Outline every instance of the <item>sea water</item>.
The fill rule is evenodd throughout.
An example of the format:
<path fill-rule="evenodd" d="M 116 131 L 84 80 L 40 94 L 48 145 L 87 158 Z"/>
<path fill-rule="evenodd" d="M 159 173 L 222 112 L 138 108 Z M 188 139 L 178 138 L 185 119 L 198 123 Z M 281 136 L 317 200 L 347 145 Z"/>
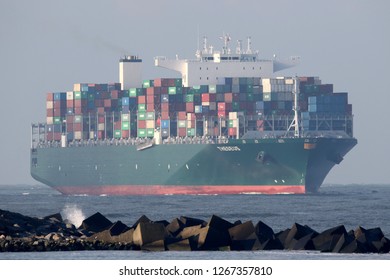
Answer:
<path fill-rule="evenodd" d="M 64 218 L 79 226 L 84 219 L 97 212 L 101 213 L 113 222 L 121 221 L 129 226 L 133 225 L 140 216 L 145 215 L 152 220 L 171 220 L 177 217 L 186 216 L 207 220 L 214 214 L 232 222 L 239 220 L 243 222 L 250 220 L 255 224 L 260 220 L 270 226 L 276 232 L 289 228 L 296 222 L 310 227 L 319 232 L 338 225 L 344 225 L 348 231 L 355 229 L 359 226 L 366 228 L 380 227 L 386 237 L 390 238 L 390 186 L 380 185 L 365 185 L 325 186 L 316 194 L 294 195 L 260 195 L 256 194 L 234 195 L 195 195 L 147 196 L 65 196 L 48 187 L 40 185 L 31 186 L 27 185 L 17 185 L 15 186 L 0 186 L 0 209 L 11 211 L 34 217 L 41 217 L 60 212 Z M 167 260 L 180 259 L 265 259 L 277 260 L 296 259 L 300 260 L 323 259 L 390 259 L 390 254 L 337 254 L 306 251 L 265 251 L 243 252 L 168 252 L 116 251 L 77 251 L 75 252 L 36 252 L 0 253 L 0 259 L 101 259 L 105 260 L 120 259 L 163 259 Z"/>

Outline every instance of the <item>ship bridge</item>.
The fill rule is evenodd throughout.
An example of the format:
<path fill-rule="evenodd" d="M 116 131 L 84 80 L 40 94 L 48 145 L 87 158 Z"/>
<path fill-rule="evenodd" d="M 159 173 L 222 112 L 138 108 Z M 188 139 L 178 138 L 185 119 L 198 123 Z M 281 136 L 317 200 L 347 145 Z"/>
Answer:
<path fill-rule="evenodd" d="M 258 56 L 258 51 L 253 52 L 251 46 L 251 39 L 248 37 L 247 49 L 243 51 L 241 39 L 237 41 L 238 45 L 234 54 L 229 47 L 229 43 L 231 39 L 229 35 L 225 35 L 220 38 L 224 40 L 224 45 L 221 51 L 215 51 L 213 47 L 207 44 L 207 38 L 203 37 L 203 50 L 197 50 L 195 59 L 180 59 L 177 57 L 174 59 L 169 59 L 161 56 L 155 57 L 155 66 L 161 67 L 179 72 L 181 73 L 183 85 L 187 87 L 201 85 L 207 85 L 224 84 L 224 77 L 230 77 L 234 78 L 241 77 L 272 77 L 274 73 L 294 66 L 298 64 L 300 59 L 299 57 L 290 57 L 290 59 L 284 60 L 268 59 L 260 59 Z"/>

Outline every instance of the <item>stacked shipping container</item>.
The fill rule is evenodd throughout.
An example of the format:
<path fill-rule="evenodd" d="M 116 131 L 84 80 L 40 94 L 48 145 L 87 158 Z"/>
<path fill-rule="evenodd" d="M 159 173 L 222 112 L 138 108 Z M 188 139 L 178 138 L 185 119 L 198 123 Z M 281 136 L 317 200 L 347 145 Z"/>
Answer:
<path fill-rule="evenodd" d="M 154 137 L 155 129 L 161 129 L 161 137 L 167 137 L 171 135 L 183 137 L 188 136 L 205 135 L 216 136 L 221 134 L 235 137 L 241 132 L 239 116 L 251 117 L 251 122 L 249 126 L 245 124 L 246 128 L 262 131 L 276 129 L 265 125 L 264 118 L 268 116 L 293 116 L 293 101 L 294 97 L 292 93 L 294 85 L 293 78 L 271 78 L 270 79 L 250 78 L 224 78 L 224 84 L 183 87 L 181 79 L 165 79 L 145 80 L 141 88 L 132 88 L 128 90 L 121 90 L 120 83 L 106 84 L 75 84 L 72 91 L 51 93 L 47 94 L 46 106 L 47 110 L 47 140 L 61 141 L 61 135 L 66 134 L 69 141 L 74 140 L 141 137 Z M 333 93 L 333 85 L 323 84 L 317 77 L 300 77 L 300 97 L 299 103 L 302 114 L 302 122 L 304 130 L 310 130 L 314 129 L 311 122 L 314 115 L 327 114 L 352 115 L 352 107 L 348 104 L 347 93 Z M 334 126 L 338 128 L 343 127 L 341 123 Z"/>

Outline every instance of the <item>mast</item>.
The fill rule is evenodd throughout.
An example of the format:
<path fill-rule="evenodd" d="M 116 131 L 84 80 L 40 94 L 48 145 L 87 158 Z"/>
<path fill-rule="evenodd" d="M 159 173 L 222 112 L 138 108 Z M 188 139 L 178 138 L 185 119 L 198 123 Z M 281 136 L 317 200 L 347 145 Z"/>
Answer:
<path fill-rule="evenodd" d="M 287 131 L 288 133 L 293 126 L 294 128 L 294 137 L 299 138 L 300 136 L 299 117 L 299 107 L 298 103 L 299 95 L 299 80 L 297 76 L 294 79 L 294 87 L 293 91 L 294 97 L 294 105 L 293 109 L 294 113 L 294 118 L 289 127 Z"/>

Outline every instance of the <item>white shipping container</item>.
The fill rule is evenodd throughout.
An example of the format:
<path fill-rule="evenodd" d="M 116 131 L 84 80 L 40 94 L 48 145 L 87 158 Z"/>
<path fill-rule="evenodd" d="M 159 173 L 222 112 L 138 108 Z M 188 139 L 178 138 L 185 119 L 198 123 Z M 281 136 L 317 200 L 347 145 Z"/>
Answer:
<path fill-rule="evenodd" d="M 130 121 L 130 114 L 122 114 L 122 121 Z"/>
<path fill-rule="evenodd" d="M 98 130 L 100 131 L 104 131 L 105 127 L 105 124 L 103 123 L 99 123 L 98 126 Z"/>
<path fill-rule="evenodd" d="M 81 84 L 79 83 L 75 84 L 74 83 L 73 91 L 81 91 Z"/>
<path fill-rule="evenodd" d="M 55 118 L 51 117 L 47 117 L 46 120 L 46 122 L 48 125 L 53 124 L 53 119 Z"/>
<path fill-rule="evenodd" d="M 263 84 L 263 92 L 266 93 L 270 93 L 271 91 L 271 84 Z"/>
<path fill-rule="evenodd" d="M 82 138 L 82 132 L 80 131 L 75 131 L 74 134 L 74 139 L 77 140 L 81 140 Z"/>
<path fill-rule="evenodd" d="M 146 128 L 150 128 L 148 129 L 153 128 L 154 128 L 155 124 L 155 121 L 153 120 L 146 120 Z"/>
<path fill-rule="evenodd" d="M 66 100 L 73 100 L 74 98 L 73 91 L 68 91 L 66 94 Z"/>
<path fill-rule="evenodd" d="M 293 85 L 294 84 L 294 80 L 290 78 L 289 78 L 285 80 L 285 84 L 288 85 Z"/>
<path fill-rule="evenodd" d="M 230 120 L 237 119 L 237 112 L 229 112 L 229 118 Z"/>
<path fill-rule="evenodd" d="M 53 106 L 54 102 L 52 101 L 46 101 L 46 109 L 53 109 L 54 105 Z"/>

